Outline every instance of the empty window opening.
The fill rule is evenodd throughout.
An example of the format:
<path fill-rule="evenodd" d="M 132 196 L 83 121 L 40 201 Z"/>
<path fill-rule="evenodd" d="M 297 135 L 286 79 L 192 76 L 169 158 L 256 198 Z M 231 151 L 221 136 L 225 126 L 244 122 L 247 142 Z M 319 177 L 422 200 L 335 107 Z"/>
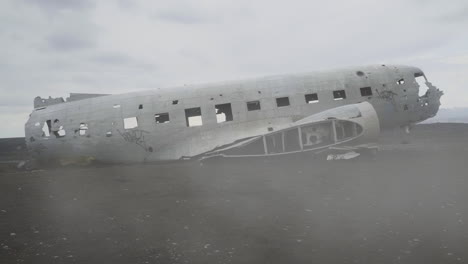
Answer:
<path fill-rule="evenodd" d="M 314 94 L 306 94 L 305 96 L 305 100 L 307 104 L 317 103 L 319 100 L 318 101 L 318 97 L 317 93 L 312 93 Z"/>
<path fill-rule="evenodd" d="M 333 143 L 332 130 L 332 126 L 330 121 L 326 123 L 312 124 L 301 127 L 301 140 L 303 148 L 314 148 L 320 146 L 328 145 Z"/>
<path fill-rule="evenodd" d="M 266 154 L 265 151 L 265 147 L 263 139 L 263 137 L 260 137 L 253 141 L 244 145 L 245 146 L 232 148 L 224 152 L 228 155 L 262 155 Z"/>
<path fill-rule="evenodd" d="M 402 85 L 406 82 L 405 81 L 404 79 L 401 79 L 397 80 L 397 82 L 398 85 Z"/>
<path fill-rule="evenodd" d="M 143 105 L 141 103 L 138 108 L 139 109 L 143 109 Z"/>
<path fill-rule="evenodd" d="M 57 138 L 62 137 L 64 137 L 66 133 L 63 127 L 58 119 L 55 119 L 52 125 L 52 127 L 51 129 L 53 133 Z"/>
<path fill-rule="evenodd" d="M 173 105 L 177 105 L 179 101 L 180 100 L 173 100 L 172 103 Z"/>
<path fill-rule="evenodd" d="M 333 91 L 333 94 L 334 100 L 341 100 L 346 99 L 346 95 L 345 90 L 335 90 L 337 91 Z"/>
<path fill-rule="evenodd" d="M 169 118 L 169 114 L 167 113 L 158 113 L 160 114 L 155 114 L 155 122 L 158 124 L 165 123 L 169 123 L 170 119 Z"/>
<path fill-rule="evenodd" d="M 282 97 L 280 98 L 276 98 L 276 102 L 278 107 L 282 107 L 291 105 L 290 104 L 289 99 L 289 97 Z"/>
<path fill-rule="evenodd" d="M 280 153 L 284 152 L 284 144 L 283 146 L 284 141 L 284 137 L 283 133 L 276 133 L 276 134 L 265 136 L 265 139 L 267 150 L 269 154 Z"/>
<path fill-rule="evenodd" d="M 420 97 L 423 96 L 427 95 L 427 92 L 429 88 L 427 84 L 427 80 L 423 73 L 416 73 L 414 74 L 416 82 L 419 86 L 419 90 L 418 94 Z"/>
<path fill-rule="evenodd" d="M 408 105 L 406 104 L 405 103 L 404 108 L 405 111 L 408 110 Z"/>
<path fill-rule="evenodd" d="M 113 107 L 114 109 L 119 108 L 120 108 L 120 104 L 114 104 Z"/>
<path fill-rule="evenodd" d="M 260 110 L 261 108 L 260 101 L 251 101 L 246 103 L 247 105 L 247 110 L 250 111 Z"/>
<path fill-rule="evenodd" d="M 227 104 L 223 104 L 215 105 L 215 107 L 217 123 L 221 123 L 231 121 L 233 121 L 233 117 L 231 105 L 230 103 L 225 103 Z"/>
<path fill-rule="evenodd" d="M 364 88 L 360 88 L 361 96 L 372 96 L 372 91 L 371 87 L 362 87 Z"/>
<path fill-rule="evenodd" d="M 42 128 L 43 134 L 42 132 L 42 137 L 49 137 L 51 132 L 51 120 L 47 120 L 44 124 Z"/>
<path fill-rule="evenodd" d="M 137 117 L 130 117 L 128 118 L 124 118 L 124 129 L 132 129 L 138 127 L 138 122 Z"/>
<path fill-rule="evenodd" d="M 193 108 L 185 109 L 186 123 L 187 127 L 189 127 L 202 126 L 202 122 L 201 109 L 200 107 L 195 107 L 197 108 Z"/>
<path fill-rule="evenodd" d="M 85 123 L 80 123 L 80 125 L 78 131 L 80 136 L 83 136 L 87 134 L 88 129 L 88 125 Z"/>
<path fill-rule="evenodd" d="M 297 151 L 301 149 L 301 148 L 299 140 L 299 133 L 297 128 L 289 130 L 285 132 L 284 133 L 284 138 L 285 152 Z"/>
<path fill-rule="evenodd" d="M 352 122 L 336 121 L 335 124 L 335 128 L 337 140 L 339 141 L 343 140 L 356 136 L 362 132 L 362 128 L 358 126 L 354 123 Z"/>

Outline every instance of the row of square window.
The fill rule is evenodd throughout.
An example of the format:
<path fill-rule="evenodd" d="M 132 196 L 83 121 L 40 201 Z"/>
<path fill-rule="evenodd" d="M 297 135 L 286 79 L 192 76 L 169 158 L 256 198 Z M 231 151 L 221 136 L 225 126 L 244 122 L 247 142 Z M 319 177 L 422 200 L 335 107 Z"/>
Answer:
<path fill-rule="evenodd" d="M 221 123 L 231 121 L 233 120 L 232 108 L 230 103 L 215 105 L 215 109 L 216 113 L 217 123 Z M 202 126 L 201 110 L 200 106 L 193 108 L 185 109 L 186 123 L 188 127 L 198 126 Z M 155 119 L 156 123 L 169 123 L 169 113 L 160 113 L 155 115 Z M 261 109 L 260 101 L 250 101 L 246 103 L 248 111 L 255 111 Z M 277 107 L 290 106 L 289 97 L 281 97 L 276 99 Z M 316 92 L 312 94 L 305 94 L 305 101 L 309 104 L 318 102 L 318 96 Z M 334 100 L 339 100 L 346 99 L 346 94 L 345 90 L 337 90 L 333 92 Z M 360 88 L 361 96 L 372 96 L 372 91 L 371 87 L 364 87 Z M 131 128 L 134 128 L 133 124 Z"/>

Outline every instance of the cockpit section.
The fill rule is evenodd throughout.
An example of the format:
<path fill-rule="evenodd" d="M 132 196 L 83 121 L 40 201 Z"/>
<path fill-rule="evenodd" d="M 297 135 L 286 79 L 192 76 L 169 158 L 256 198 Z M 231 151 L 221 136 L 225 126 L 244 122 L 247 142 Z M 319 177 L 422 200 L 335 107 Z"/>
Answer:
<path fill-rule="evenodd" d="M 440 99 L 443 94 L 439 89 L 430 82 L 428 78 L 422 70 L 418 68 L 410 66 L 403 66 L 388 66 L 382 67 L 388 79 L 388 83 L 382 82 L 375 90 L 377 95 L 370 102 L 374 107 L 380 117 L 380 124 L 382 128 L 390 128 L 400 126 L 406 126 L 423 121 L 436 115 L 440 106 Z"/>
<path fill-rule="evenodd" d="M 440 103 L 440 99 L 444 92 L 441 91 L 430 82 L 422 71 L 418 71 L 414 73 L 415 82 L 414 83 L 418 92 L 417 95 L 418 96 L 415 104 L 413 108 L 412 122 L 419 122 L 435 116 L 439 109 Z"/>
<path fill-rule="evenodd" d="M 416 72 L 414 75 L 416 83 L 419 85 L 419 89 L 418 96 L 420 97 L 425 95 L 429 88 L 429 87 L 427 84 L 428 81 L 423 72 Z"/>

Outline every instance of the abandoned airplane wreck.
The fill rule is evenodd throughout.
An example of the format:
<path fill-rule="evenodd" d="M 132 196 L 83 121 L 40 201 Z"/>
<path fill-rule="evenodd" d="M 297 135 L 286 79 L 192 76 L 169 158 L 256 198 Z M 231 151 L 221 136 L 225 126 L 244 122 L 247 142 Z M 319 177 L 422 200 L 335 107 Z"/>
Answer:
<path fill-rule="evenodd" d="M 327 71 L 266 77 L 246 80 L 168 88 L 114 95 L 100 94 L 71 94 L 69 98 L 35 98 L 33 111 L 25 126 L 26 143 L 34 158 L 42 162 L 89 159 L 107 162 L 141 162 L 203 158 L 215 156 L 236 157 L 266 156 L 318 151 L 337 147 L 358 148 L 374 142 L 383 128 L 406 127 L 434 116 L 439 109 L 442 92 L 430 83 L 420 68 L 405 66 L 375 65 Z"/>

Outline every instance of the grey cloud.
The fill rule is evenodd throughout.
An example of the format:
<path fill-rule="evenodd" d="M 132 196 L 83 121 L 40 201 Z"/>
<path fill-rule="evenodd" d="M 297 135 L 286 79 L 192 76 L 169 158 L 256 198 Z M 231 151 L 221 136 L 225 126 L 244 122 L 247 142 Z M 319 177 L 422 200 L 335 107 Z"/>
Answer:
<path fill-rule="evenodd" d="M 468 21 L 468 6 L 465 0 L 451 0 L 449 5 L 447 2 L 436 0 L 411 0 L 410 2 L 416 5 L 415 7 L 422 11 L 421 15 L 425 16 L 437 24 L 444 23 L 457 23 L 461 22 Z"/>
<path fill-rule="evenodd" d="M 206 24 L 217 23 L 229 17 L 237 16 L 239 7 L 231 8 L 225 2 L 219 1 L 209 2 L 203 1 L 199 2 L 187 0 L 183 0 L 179 1 L 175 1 L 156 5 L 154 9 L 149 12 L 151 18 L 165 22 L 179 24 L 191 25 L 192 24 Z"/>
<path fill-rule="evenodd" d="M 29 4 L 35 5 L 46 11 L 72 10 L 83 10 L 91 8 L 95 5 L 93 1 L 87 0 L 22 0 L 25 2 Z"/>
<path fill-rule="evenodd" d="M 68 33 L 57 33 L 47 37 L 47 41 L 49 49 L 55 51 L 64 52 L 73 51 L 92 48 L 96 45 L 95 40 L 88 36 L 75 35 Z"/>
<path fill-rule="evenodd" d="M 188 24 L 198 24 L 207 23 L 213 20 L 213 19 L 195 14 L 187 13 L 183 12 L 169 11 L 170 10 L 166 11 L 159 12 L 153 15 L 153 18 L 160 20 L 166 21 L 171 23 Z"/>
<path fill-rule="evenodd" d="M 33 102 L 33 98 L 37 95 L 27 91 L 18 91 L 14 93 L 3 93 L 0 99 L 0 107 L 9 107 L 11 111 L 19 107 L 28 107 L 32 108 Z M 18 90 L 21 88 L 15 87 L 10 87 L 10 89 L 14 89 Z"/>
<path fill-rule="evenodd" d="M 437 19 L 438 22 L 455 23 L 468 21 L 468 6 L 464 6 L 466 7 L 461 8 L 456 11 L 440 16 Z"/>
<path fill-rule="evenodd" d="M 142 60 L 136 59 L 128 55 L 119 53 L 102 53 L 94 56 L 90 58 L 91 63 L 98 64 L 103 64 L 109 66 L 119 66 L 126 67 L 143 69 L 148 70 L 154 70 L 156 67 L 156 65 Z"/>
<path fill-rule="evenodd" d="M 230 20 L 239 21 L 249 20 L 255 16 L 252 10 L 243 6 L 235 7 L 222 6 L 224 5 L 206 7 L 194 6 L 187 4 L 159 10 L 153 13 L 150 17 L 154 19 L 171 23 L 190 25 L 193 24 L 216 24 L 221 22 Z"/>
<path fill-rule="evenodd" d="M 95 56 L 91 58 L 91 61 L 104 64 L 108 64 L 117 65 L 128 64 L 134 61 L 129 56 L 117 53 L 107 53 L 105 54 L 100 54 Z"/>
<path fill-rule="evenodd" d="M 138 6 L 137 2 L 133 0 L 117 0 L 117 4 L 118 4 L 120 8 L 127 10 L 130 9 L 137 8 Z"/>

